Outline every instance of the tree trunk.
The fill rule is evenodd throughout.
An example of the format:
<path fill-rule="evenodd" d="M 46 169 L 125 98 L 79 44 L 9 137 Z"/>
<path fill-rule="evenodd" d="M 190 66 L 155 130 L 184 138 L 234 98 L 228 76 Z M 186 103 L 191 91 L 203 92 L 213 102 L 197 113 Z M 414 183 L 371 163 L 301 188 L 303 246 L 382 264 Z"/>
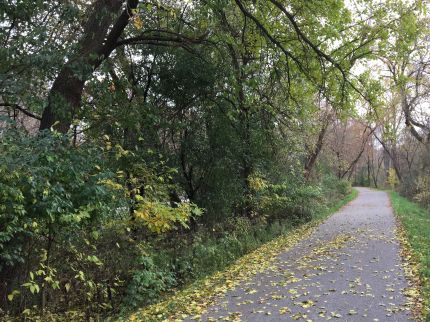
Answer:
<path fill-rule="evenodd" d="M 63 133 L 68 131 L 73 119 L 81 105 L 82 96 L 85 82 L 90 78 L 94 71 L 111 53 L 115 48 L 118 40 L 128 23 L 133 11 L 137 6 L 139 0 L 128 0 L 126 9 L 118 17 L 118 13 L 122 6 L 125 0 L 97 0 L 92 6 L 90 10 L 89 17 L 84 27 L 83 35 L 76 45 L 76 51 L 69 57 L 69 61 L 63 66 L 55 80 L 48 95 L 48 104 L 42 114 L 40 126 L 40 130 L 48 129 L 53 126 L 59 131 Z"/>
<path fill-rule="evenodd" d="M 305 178 L 308 179 L 314 166 L 321 151 L 323 147 L 324 142 L 324 138 L 328 127 L 329 122 L 328 118 L 326 122 L 325 122 L 320 130 L 317 142 L 315 148 L 312 152 L 308 157 L 305 164 Z"/>

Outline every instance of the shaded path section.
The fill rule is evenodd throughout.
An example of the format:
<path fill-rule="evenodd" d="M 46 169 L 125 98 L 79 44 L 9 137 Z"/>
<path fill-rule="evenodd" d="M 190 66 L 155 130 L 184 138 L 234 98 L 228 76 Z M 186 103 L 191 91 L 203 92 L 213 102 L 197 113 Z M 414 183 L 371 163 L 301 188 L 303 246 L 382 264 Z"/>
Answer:
<path fill-rule="evenodd" d="M 310 321 L 338 320 L 343 321 L 407 321 L 413 319 L 406 305 L 407 299 L 402 292 L 408 285 L 402 269 L 399 243 L 395 235 L 395 221 L 387 193 L 358 187 L 359 193 L 357 198 L 321 224 L 311 237 L 302 241 L 290 251 L 280 254 L 271 269 L 259 274 L 218 299 L 218 304 L 209 308 L 206 314 L 200 318 L 204 321 Z"/>

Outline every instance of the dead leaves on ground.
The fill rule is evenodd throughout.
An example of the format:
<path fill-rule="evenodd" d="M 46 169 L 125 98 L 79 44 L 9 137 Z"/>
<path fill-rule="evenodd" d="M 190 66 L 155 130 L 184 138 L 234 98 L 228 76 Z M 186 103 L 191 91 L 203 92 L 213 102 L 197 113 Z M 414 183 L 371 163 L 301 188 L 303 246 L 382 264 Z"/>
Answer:
<path fill-rule="evenodd" d="M 211 305 L 215 303 L 216 299 L 246 280 L 259 273 L 271 268 L 278 254 L 291 248 L 301 240 L 308 237 L 319 223 L 316 221 L 303 226 L 262 246 L 255 251 L 244 256 L 238 260 L 226 270 L 222 272 L 218 272 L 203 280 L 195 282 L 189 287 L 176 293 L 164 301 L 147 307 L 129 316 L 122 320 L 133 321 L 180 321 L 186 318 L 198 319 L 206 310 Z M 240 320 L 240 316 L 235 315 L 232 317 L 227 316 L 227 321 Z"/>
<path fill-rule="evenodd" d="M 406 233 L 403 226 L 397 217 L 397 223 L 396 234 L 399 241 L 400 241 L 401 247 L 402 267 L 406 277 L 410 285 L 404 292 L 405 296 L 409 299 L 407 304 L 410 308 L 416 320 L 420 321 L 424 321 L 424 316 L 430 312 L 430 308 L 425 306 L 421 291 L 421 282 L 419 276 L 419 267 L 416 260 L 409 242 L 406 236 Z"/>
<path fill-rule="evenodd" d="M 306 273 L 297 276 L 279 262 L 276 255 L 287 250 L 312 233 L 315 224 L 304 226 L 288 236 L 284 236 L 264 245 L 254 252 L 243 257 L 228 269 L 194 284 L 190 287 L 177 293 L 163 302 L 148 307 L 128 317 L 129 321 L 166 321 L 199 320 L 209 307 L 216 303 L 223 313 L 216 318 L 204 317 L 208 321 L 241 321 L 243 317 L 241 312 L 227 312 L 228 300 L 219 305 L 219 300 L 224 294 L 240 285 L 241 295 L 233 295 L 235 299 L 232 305 L 242 310 L 244 306 L 254 314 L 265 316 L 278 315 L 290 320 L 312 321 L 309 317 L 311 312 L 318 315 L 319 320 L 329 320 L 333 319 L 342 320 L 356 316 L 372 321 L 367 309 L 352 307 L 341 312 L 328 310 L 318 303 L 320 296 L 335 293 L 374 298 L 372 287 L 367 283 L 362 281 L 360 277 L 364 266 L 352 265 L 350 269 L 357 272 L 357 278 L 349 281 L 346 289 L 337 289 L 321 285 L 317 283 L 305 284 L 315 276 L 331 273 L 337 268 L 342 267 L 344 260 L 354 256 L 349 252 L 338 251 L 348 243 L 361 244 L 365 245 L 368 240 L 375 240 L 397 244 L 396 237 L 383 236 L 367 231 L 358 231 L 354 235 L 367 233 L 367 239 L 358 241 L 349 234 L 340 234 L 330 241 L 324 241 L 319 244 L 313 244 L 313 248 L 306 250 L 305 254 L 294 261 L 295 268 Z M 419 295 L 419 289 L 415 286 L 407 289 L 404 293 L 409 299 L 408 308 L 389 302 L 395 300 L 393 295 L 398 291 L 395 284 L 389 282 L 397 274 L 401 273 L 397 266 L 396 270 L 391 269 L 369 272 L 382 280 L 386 280 L 384 302 L 379 303 L 384 309 L 387 318 L 398 312 L 415 307 L 422 308 L 422 302 Z M 254 282 L 249 282 L 253 276 L 263 272 L 276 276 L 277 280 L 270 281 L 266 286 L 273 289 L 285 289 L 280 293 L 273 291 L 267 292 Z M 416 268 L 409 263 L 405 263 L 402 268 L 409 280 L 416 280 Z M 377 255 L 368 260 L 367 264 L 377 265 L 381 260 Z M 322 294 L 311 294 L 305 286 L 321 289 Z M 403 247 L 402 254 L 404 258 L 409 259 L 411 254 Z M 399 238 L 403 246 L 406 239 L 400 233 Z M 286 307 L 285 299 L 290 301 Z"/>

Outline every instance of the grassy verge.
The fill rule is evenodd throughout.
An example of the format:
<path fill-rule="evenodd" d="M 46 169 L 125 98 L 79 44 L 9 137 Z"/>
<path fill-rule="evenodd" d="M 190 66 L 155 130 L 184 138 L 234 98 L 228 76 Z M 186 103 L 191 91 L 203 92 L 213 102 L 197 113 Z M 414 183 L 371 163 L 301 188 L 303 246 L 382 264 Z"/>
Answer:
<path fill-rule="evenodd" d="M 325 219 L 351 201 L 355 199 L 358 195 L 358 190 L 357 190 L 353 188 L 349 194 L 342 199 L 336 202 L 324 211 L 314 217 L 314 220 L 319 221 L 323 220 Z"/>
<path fill-rule="evenodd" d="M 395 192 L 390 192 L 391 199 L 393 208 L 402 225 L 407 242 L 406 248 L 410 248 L 412 255 L 412 259 L 416 264 L 419 277 L 419 281 L 421 285 L 421 296 L 424 298 L 423 313 L 427 321 L 430 321 L 430 213 L 416 204 L 400 196 Z"/>
<path fill-rule="evenodd" d="M 285 234 L 272 240 L 238 259 L 224 270 L 215 273 L 205 278 L 196 281 L 188 286 L 162 301 L 139 310 L 121 319 L 123 321 L 146 321 L 181 320 L 187 317 L 191 317 L 198 318 L 217 298 L 236 286 L 241 282 L 247 280 L 256 274 L 270 268 L 279 253 L 287 250 L 291 248 L 301 240 L 309 236 L 320 223 L 328 217 L 357 196 L 358 193 L 354 188 L 351 193 L 341 200 L 337 202 L 325 211 L 317 215 L 312 221 L 292 229 Z"/>

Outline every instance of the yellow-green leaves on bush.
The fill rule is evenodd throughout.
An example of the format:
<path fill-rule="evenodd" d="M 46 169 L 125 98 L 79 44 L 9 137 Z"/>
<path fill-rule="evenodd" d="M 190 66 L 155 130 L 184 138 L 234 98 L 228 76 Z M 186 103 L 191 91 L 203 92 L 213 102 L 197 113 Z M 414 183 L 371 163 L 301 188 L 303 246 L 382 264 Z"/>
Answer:
<path fill-rule="evenodd" d="M 251 176 L 248 178 L 248 182 L 251 189 L 255 191 L 260 191 L 268 187 L 268 183 L 262 178 L 258 176 L 254 175 L 255 176 Z"/>
<path fill-rule="evenodd" d="M 430 206 L 430 176 L 427 176 L 423 175 L 417 178 L 417 193 L 414 198 L 414 200 L 415 200 L 421 204 L 428 207 Z"/>
<path fill-rule="evenodd" d="M 390 168 L 388 171 L 388 175 L 387 180 L 388 183 L 391 188 L 392 189 L 393 189 L 398 185 L 399 181 L 399 180 L 396 173 L 394 168 Z"/>
<path fill-rule="evenodd" d="M 135 212 L 135 216 L 138 221 L 143 223 L 150 231 L 157 233 L 162 233 L 174 229 L 178 224 L 188 229 L 188 223 L 191 217 L 202 215 L 202 210 L 192 203 L 184 202 L 179 203 L 174 207 L 173 207 L 166 203 L 158 201 L 153 201 L 141 198 L 140 199 L 137 210 Z"/>

